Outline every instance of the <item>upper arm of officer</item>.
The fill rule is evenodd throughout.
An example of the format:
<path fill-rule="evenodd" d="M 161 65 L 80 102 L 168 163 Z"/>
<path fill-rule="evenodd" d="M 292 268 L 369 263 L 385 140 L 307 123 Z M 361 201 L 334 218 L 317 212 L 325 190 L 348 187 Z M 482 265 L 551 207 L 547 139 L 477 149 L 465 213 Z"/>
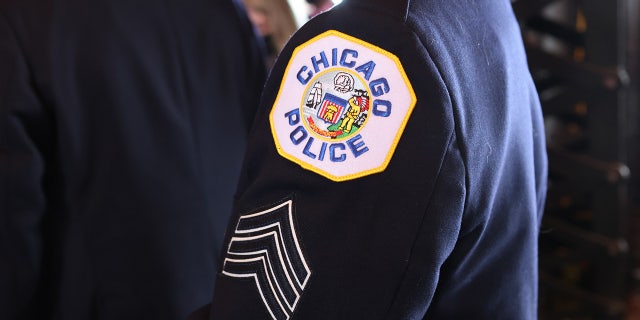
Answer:
<path fill-rule="evenodd" d="M 278 60 L 267 83 L 256 125 L 250 140 L 232 219 L 223 251 L 223 263 L 216 285 L 212 310 L 212 319 L 359 319 L 400 318 L 424 314 L 434 294 L 440 269 L 455 243 L 460 230 L 465 194 L 465 171 L 457 144 L 449 95 L 436 67 L 419 39 L 396 18 L 383 13 L 344 6 L 319 16 L 303 27 L 290 41 Z M 358 115 L 350 111 L 349 101 L 356 101 L 360 108 Z"/>

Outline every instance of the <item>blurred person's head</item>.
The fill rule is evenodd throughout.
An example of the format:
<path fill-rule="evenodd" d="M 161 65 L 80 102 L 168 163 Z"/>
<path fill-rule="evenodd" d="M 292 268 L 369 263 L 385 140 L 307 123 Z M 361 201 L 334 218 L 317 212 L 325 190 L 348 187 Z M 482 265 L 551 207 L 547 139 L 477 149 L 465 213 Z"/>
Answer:
<path fill-rule="evenodd" d="M 311 11 L 309 15 L 309 19 L 321 13 L 330 9 L 334 4 L 332 0 L 306 0 L 311 6 Z"/>
<path fill-rule="evenodd" d="M 251 6 L 247 5 L 247 12 L 250 19 L 258 31 L 260 35 L 265 36 L 271 34 L 271 29 L 268 22 L 268 13 L 265 7 L 258 5 L 253 5 Z M 249 0 L 245 1 L 248 2 L 252 2 Z"/>
<path fill-rule="evenodd" d="M 289 38 L 297 29 L 293 14 L 287 0 L 243 0 L 247 9 L 249 17 L 256 28 L 261 35 L 270 39 L 273 49 L 278 53 L 282 50 Z"/>

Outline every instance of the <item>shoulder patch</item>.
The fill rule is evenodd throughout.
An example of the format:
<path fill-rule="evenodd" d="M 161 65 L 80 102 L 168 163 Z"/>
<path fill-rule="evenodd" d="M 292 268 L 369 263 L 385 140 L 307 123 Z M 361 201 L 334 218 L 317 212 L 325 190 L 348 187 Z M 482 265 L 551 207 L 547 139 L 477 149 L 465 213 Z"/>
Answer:
<path fill-rule="evenodd" d="M 416 102 L 415 94 L 399 60 L 395 55 L 369 43 L 331 29 L 302 44 L 295 49 L 289 62 L 270 115 L 271 130 L 279 154 L 305 168 L 334 181 L 345 181 L 384 171 L 392 156 Z"/>

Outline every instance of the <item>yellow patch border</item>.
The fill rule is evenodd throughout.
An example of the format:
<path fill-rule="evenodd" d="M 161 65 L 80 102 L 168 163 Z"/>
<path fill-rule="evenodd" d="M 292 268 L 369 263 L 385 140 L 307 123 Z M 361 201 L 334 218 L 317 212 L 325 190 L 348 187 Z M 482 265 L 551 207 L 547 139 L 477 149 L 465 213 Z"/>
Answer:
<path fill-rule="evenodd" d="M 284 73 L 284 76 L 281 82 L 278 93 L 272 107 L 269 117 L 271 133 L 278 153 L 283 157 L 299 165 L 303 168 L 314 172 L 336 182 L 341 182 L 359 178 L 384 171 L 388 165 L 393 155 L 410 117 L 417 102 L 417 97 L 400 61 L 395 55 L 383 49 L 362 40 L 343 33 L 336 30 L 329 30 L 310 39 L 297 47 L 293 52 Z M 394 62 L 405 84 L 410 95 L 410 103 L 405 115 L 401 122 L 396 134 L 383 162 L 377 167 L 356 173 L 343 176 L 337 176 L 301 160 L 297 157 L 286 152 L 281 145 L 274 127 L 275 106 L 277 105 L 284 88 L 286 77 L 289 73 L 291 65 L 298 53 L 306 47 L 319 40 L 330 36 L 335 36 L 353 42 L 385 56 Z"/>

